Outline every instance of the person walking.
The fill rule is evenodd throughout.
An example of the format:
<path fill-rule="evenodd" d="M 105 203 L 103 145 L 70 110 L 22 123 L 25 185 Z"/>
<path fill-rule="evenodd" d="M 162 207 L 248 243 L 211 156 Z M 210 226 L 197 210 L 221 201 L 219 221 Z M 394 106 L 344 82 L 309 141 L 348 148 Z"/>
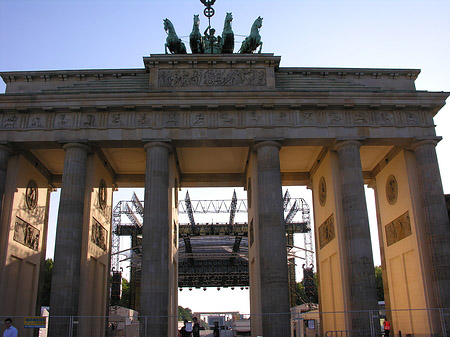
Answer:
<path fill-rule="evenodd" d="M 4 321 L 6 328 L 4 332 L 3 333 L 3 337 L 18 337 L 18 330 L 12 325 L 12 321 L 11 318 L 6 318 Z"/>
<path fill-rule="evenodd" d="M 390 323 L 386 318 L 384 322 L 383 321 L 384 333 L 385 337 L 389 337 L 391 327 Z"/>
<path fill-rule="evenodd" d="M 193 337 L 200 337 L 200 325 L 199 325 L 197 317 L 194 317 L 193 320 L 193 328 L 192 333 L 193 331 Z"/>
<path fill-rule="evenodd" d="M 214 322 L 214 324 L 213 337 L 220 337 L 220 332 L 218 322 Z"/>
<path fill-rule="evenodd" d="M 185 319 L 184 321 L 184 325 L 183 326 L 180 330 L 180 333 L 181 337 L 191 337 L 191 331 L 187 331 L 187 326 L 188 320 Z"/>

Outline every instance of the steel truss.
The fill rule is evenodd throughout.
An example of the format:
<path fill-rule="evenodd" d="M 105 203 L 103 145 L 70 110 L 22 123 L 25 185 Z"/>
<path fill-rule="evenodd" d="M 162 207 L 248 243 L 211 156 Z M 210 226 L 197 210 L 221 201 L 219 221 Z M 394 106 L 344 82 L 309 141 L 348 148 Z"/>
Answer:
<path fill-rule="evenodd" d="M 179 224 L 178 236 L 179 240 L 179 287 L 197 288 L 202 287 L 242 287 L 249 286 L 248 255 L 248 223 L 234 223 L 235 214 L 247 212 L 247 201 L 237 199 L 235 191 L 231 200 L 191 200 L 187 192 L 185 199 L 178 202 L 178 210 L 180 214 L 188 214 L 189 224 Z M 130 261 L 133 274 L 140 273 L 140 263 L 143 210 L 143 205 L 134 193 L 131 201 L 120 201 L 113 210 L 113 229 L 112 266 L 114 271 L 119 269 L 120 236 L 131 236 L 133 248 L 128 251 L 126 261 Z M 290 283 L 295 284 L 295 259 L 300 257 L 296 255 L 293 239 L 293 233 L 305 233 L 305 259 L 308 264 L 314 263 L 311 238 L 307 239 L 306 236 L 311 236 L 310 216 L 309 206 L 303 198 L 291 198 L 288 192 L 284 195 L 283 202 L 285 215 Z M 195 224 L 194 213 L 230 213 L 229 223 L 203 224 Z M 302 222 L 293 222 L 294 217 L 300 211 L 302 215 Z M 134 280 L 140 276 L 134 275 Z M 126 219 L 130 222 L 121 221 Z"/>

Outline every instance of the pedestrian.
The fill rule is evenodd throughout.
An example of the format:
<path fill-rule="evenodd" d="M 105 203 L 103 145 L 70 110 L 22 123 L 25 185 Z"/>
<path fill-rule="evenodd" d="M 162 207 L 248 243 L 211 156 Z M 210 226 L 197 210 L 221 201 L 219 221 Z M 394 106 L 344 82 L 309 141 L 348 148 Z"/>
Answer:
<path fill-rule="evenodd" d="M 193 337 L 200 337 L 200 325 L 199 325 L 197 317 L 194 317 L 193 320 L 194 323 L 192 333 L 193 331 Z"/>
<path fill-rule="evenodd" d="M 386 318 L 384 322 L 383 323 L 384 330 L 385 336 L 385 337 L 389 337 L 391 326 L 390 327 L 390 323 Z"/>
<path fill-rule="evenodd" d="M 184 321 L 184 325 L 183 326 L 180 330 L 181 337 L 191 337 L 191 332 L 189 331 L 187 331 L 187 326 L 188 320 L 185 319 Z"/>
<path fill-rule="evenodd" d="M 3 334 L 3 337 L 18 337 L 18 330 L 12 325 L 12 321 L 11 318 L 6 318 L 4 321 L 6 328 Z"/>
<path fill-rule="evenodd" d="M 218 322 L 214 322 L 214 324 L 213 337 L 220 337 L 220 332 Z"/>

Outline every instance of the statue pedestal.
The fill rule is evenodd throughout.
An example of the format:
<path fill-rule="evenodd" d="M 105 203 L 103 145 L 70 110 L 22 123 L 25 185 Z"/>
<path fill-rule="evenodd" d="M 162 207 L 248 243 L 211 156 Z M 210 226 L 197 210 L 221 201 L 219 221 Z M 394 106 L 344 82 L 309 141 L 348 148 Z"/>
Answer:
<path fill-rule="evenodd" d="M 197 54 L 193 55 L 153 55 L 144 58 L 145 69 L 149 72 L 149 84 L 151 90 L 166 91 L 188 91 L 217 90 L 221 91 L 240 90 L 275 90 L 275 70 L 279 65 L 281 57 L 270 54 L 249 54 L 245 55 L 239 54 Z"/>

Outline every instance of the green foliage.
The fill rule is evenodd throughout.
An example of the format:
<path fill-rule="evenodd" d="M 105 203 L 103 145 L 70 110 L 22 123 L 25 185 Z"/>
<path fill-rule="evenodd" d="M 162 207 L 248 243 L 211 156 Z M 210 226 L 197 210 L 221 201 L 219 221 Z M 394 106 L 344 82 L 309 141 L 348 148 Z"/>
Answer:
<path fill-rule="evenodd" d="M 46 259 L 44 268 L 43 287 L 42 300 L 41 305 L 44 306 L 49 306 L 50 304 L 51 283 L 52 281 L 52 272 L 54 264 L 52 259 Z"/>
<path fill-rule="evenodd" d="M 375 270 L 376 288 L 378 301 L 384 301 L 384 292 L 382 276 L 382 271 L 381 266 L 375 266 Z"/>
<path fill-rule="evenodd" d="M 178 306 L 178 320 L 180 321 L 184 321 L 186 318 L 188 321 L 192 321 L 192 310 L 189 308 L 184 308 L 180 306 Z"/>
<path fill-rule="evenodd" d="M 306 303 L 318 303 L 318 283 L 317 276 L 314 272 L 313 278 L 314 282 L 314 289 L 312 293 L 306 293 L 303 280 L 302 282 L 300 282 L 296 283 L 296 304 L 299 305 Z"/>
<path fill-rule="evenodd" d="M 128 280 L 127 280 L 124 278 L 122 278 L 122 291 L 121 298 L 118 304 L 120 306 L 127 308 L 131 308 L 130 303 L 130 286 Z"/>

